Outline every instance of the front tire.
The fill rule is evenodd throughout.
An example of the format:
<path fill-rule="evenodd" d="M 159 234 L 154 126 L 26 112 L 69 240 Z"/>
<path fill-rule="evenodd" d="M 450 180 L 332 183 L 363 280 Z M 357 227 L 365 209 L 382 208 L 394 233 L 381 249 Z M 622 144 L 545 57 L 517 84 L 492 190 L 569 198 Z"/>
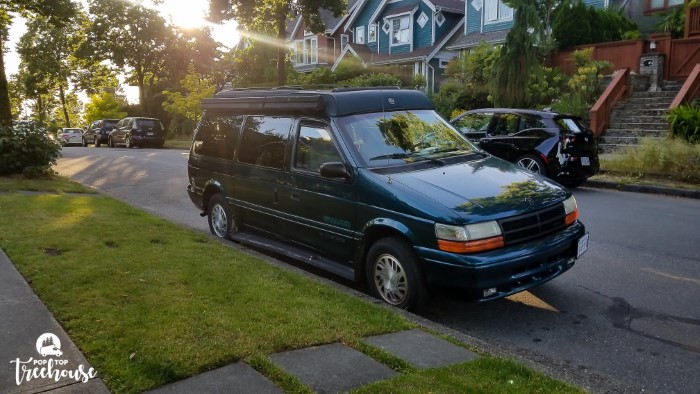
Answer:
<path fill-rule="evenodd" d="M 96 136 L 94 139 L 94 146 L 96 147 L 100 147 L 101 145 L 100 139 Z"/>
<path fill-rule="evenodd" d="M 209 227 L 212 234 L 221 239 L 229 239 L 235 224 L 232 217 L 232 213 L 222 194 L 215 194 L 209 201 L 207 209 L 207 215 Z"/>
<path fill-rule="evenodd" d="M 82 138 L 82 145 L 83 147 L 87 147 L 88 145 L 88 143 L 86 139 L 84 138 Z"/>
<path fill-rule="evenodd" d="M 130 135 L 125 138 L 125 147 L 128 149 L 130 149 L 134 147 L 132 140 L 131 142 L 131 137 Z"/>
<path fill-rule="evenodd" d="M 515 162 L 516 165 L 529 171 L 545 176 L 547 176 L 547 172 L 543 160 L 536 156 L 530 154 L 519 157 Z"/>
<path fill-rule="evenodd" d="M 423 277 L 418 266 L 418 260 L 412 248 L 402 239 L 394 237 L 380 239 L 372 245 L 367 255 L 365 271 L 367 283 L 373 296 L 393 306 L 411 311 L 420 310 L 427 302 L 429 298 L 429 293 Z"/>
<path fill-rule="evenodd" d="M 110 136 L 108 140 L 108 147 L 113 148 L 115 147 L 112 139 L 111 136 Z"/>

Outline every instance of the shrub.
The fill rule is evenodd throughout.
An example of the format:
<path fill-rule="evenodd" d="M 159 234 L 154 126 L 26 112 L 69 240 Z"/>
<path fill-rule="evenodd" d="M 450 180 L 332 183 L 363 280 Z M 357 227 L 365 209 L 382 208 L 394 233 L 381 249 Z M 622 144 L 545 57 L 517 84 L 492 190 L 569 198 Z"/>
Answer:
<path fill-rule="evenodd" d="M 700 143 L 700 106 L 692 105 L 682 105 L 669 111 L 667 117 L 670 127 L 670 133 L 673 138 L 681 138 L 690 143 Z"/>
<path fill-rule="evenodd" d="M 400 79 L 394 75 L 383 73 L 373 73 L 371 74 L 366 74 L 358 76 L 350 80 L 346 81 L 347 84 L 354 87 L 361 87 L 384 86 L 397 86 L 401 87 L 402 83 Z"/>
<path fill-rule="evenodd" d="M 18 122 L 11 128 L 0 127 L 0 175 L 23 174 L 28 177 L 38 177 L 52 174 L 51 166 L 56 164 L 57 160 L 60 156 L 61 144 L 50 135 L 46 129 L 31 122 Z"/>
<path fill-rule="evenodd" d="M 604 160 L 601 165 L 605 170 L 622 172 L 634 177 L 657 176 L 663 176 L 672 180 L 694 183 L 700 183 L 700 144 L 693 145 L 681 140 L 667 139 L 662 140 L 652 139 L 643 139 L 641 147 L 628 148 L 619 156 L 613 159 Z"/>
<path fill-rule="evenodd" d="M 617 41 L 625 37 L 638 36 L 639 29 L 636 24 L 619 12 L 610 8 L 604 9 L 589 7 L 582 0 L 567 6 L 560 7 L 556 13 L 553 24 L 553 35 L 560 47 L 564 48 L 569 47 L 594 43 Z"/>
<path fill-rule="evenodd" d="M 290 73 L 288 80 L 288 84 L 293 85 L 310 86 L 308 85 L 336 84 L 336 75 L 327 67 L 315 69 L 309 73 L 305 74 L 301 73 Z"/>

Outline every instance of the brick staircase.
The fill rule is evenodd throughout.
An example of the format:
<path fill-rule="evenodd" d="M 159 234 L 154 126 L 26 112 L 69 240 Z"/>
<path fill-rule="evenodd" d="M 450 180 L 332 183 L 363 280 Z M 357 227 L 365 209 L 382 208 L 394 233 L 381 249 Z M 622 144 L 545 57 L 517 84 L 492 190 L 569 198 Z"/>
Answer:
<path fill-rule="evenodd" d="M 640 145 L 642 137 L 664 139 L 668 128 L 668 123 L 665 118 L 669 106 L 682 86 L 683 81 L 664 81 L 660 92 L 645 92 L 633 91 L 629 98 L 618 103 L 612 111 L 609 127 L 599 141 L 599 153 L 613 153 L 626 146 L 633 146 Z"/>

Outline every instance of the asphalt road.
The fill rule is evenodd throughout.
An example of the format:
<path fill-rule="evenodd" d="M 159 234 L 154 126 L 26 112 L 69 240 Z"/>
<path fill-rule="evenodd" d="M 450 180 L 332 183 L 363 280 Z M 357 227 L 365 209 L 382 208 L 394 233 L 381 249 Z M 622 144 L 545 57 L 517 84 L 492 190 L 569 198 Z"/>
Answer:
<path fill-rule="evenodd" d="M 626 392 L 686 393 L 697 392 L 700 385 L 700 238 L 698 231 L 700 220 L 700 200 L 580 188 L 574 192 L 579 204 L 580 216 L 591 235 L 588 251 L 569 272 L 542 286 L 506 299 L 482 304 L 467 303 L 444 295 L 436 296 L 425 315 L 429 319 L 479 339 L 524 352 L 531 358 L 554 360 L 565 369 L 581 371 L 620 383 Z M 207 219 L 200 217 L 184 190 L 187 182 L 186 151 L 176 150 L 65 147 L 56 171 L 77 181 L 181 224 L 208 232 Z"/>

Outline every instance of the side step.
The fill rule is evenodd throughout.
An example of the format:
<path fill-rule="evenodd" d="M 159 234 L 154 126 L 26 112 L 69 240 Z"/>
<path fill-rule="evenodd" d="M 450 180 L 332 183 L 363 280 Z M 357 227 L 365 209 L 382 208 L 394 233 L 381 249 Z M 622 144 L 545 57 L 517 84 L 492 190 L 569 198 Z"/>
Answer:
<path fill-rule="evenodd" d="M 354 282 L 355 277 L 353 268 L 333 260 L 316 255 L 305 249 L 290 244 L 247 232 L 240 232 L 231 236 L 232 240 L 248 245 L 270 251 L 316 267 Z"/>

